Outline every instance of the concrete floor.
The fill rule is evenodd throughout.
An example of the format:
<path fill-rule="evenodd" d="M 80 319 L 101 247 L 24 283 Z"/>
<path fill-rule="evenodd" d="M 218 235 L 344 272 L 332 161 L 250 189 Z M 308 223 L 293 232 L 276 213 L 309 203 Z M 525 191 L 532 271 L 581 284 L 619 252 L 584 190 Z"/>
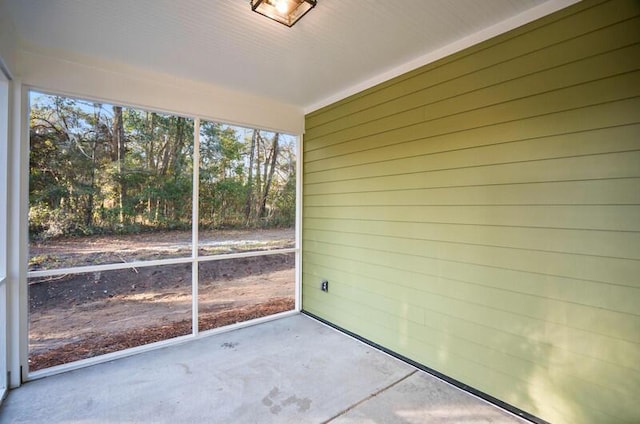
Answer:
<path fill-rule="evenodd" d="M 0 423 L 71 423 L 75 424 L 138 423 L 332 423 L 336 424 L 369 423 L 519 423 L 523 421 L 433 377 L 303 315 L 297 315 L 229 332 L 30 382 L 11 392 L 0 409 Z"/>

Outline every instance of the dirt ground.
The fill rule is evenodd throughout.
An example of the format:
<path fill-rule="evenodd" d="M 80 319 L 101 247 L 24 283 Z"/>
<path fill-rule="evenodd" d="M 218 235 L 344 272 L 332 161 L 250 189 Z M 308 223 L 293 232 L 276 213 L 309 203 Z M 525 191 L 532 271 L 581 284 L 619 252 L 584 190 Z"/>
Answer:
<path fill-rule="evenodd" d="M 191 333 L 192 268 L 190 263 L 33 278 L 29 282 L 30 329 L 29 334 L 29 365 L 31 371 Z M 200 331 L 294 309 L 295 258 L 293 253 L 200 262 L 198 269 L 198 318 Z M 31 246 L 30 270 L 135 261 L 180 256 L 190 255 L 190 233 L 178 232 L 141 235 L 80 238 L 56 241 Z M 210 233 L 200 239 L 205 245 L 206 254 L 246 251 L 255 251 L 293 246 L 294 235 L 291 229 L 256 231 L 230 231 Z"/>
<path fill-rule="evenodd" d="M 125 235 L 79 237 L 29 243 L 29 271 L 113 263 L 123 263 L 135 261 L 187 257 L 191 256 L 192 231 L 164 231 Z M 269 250 L 275 248 L 290 248 L 295 246 L 295 235 L 293 227 L 282 229 L 220 230 L 199 231 L 199 255 L 203 256 L 219 254 Z"/>

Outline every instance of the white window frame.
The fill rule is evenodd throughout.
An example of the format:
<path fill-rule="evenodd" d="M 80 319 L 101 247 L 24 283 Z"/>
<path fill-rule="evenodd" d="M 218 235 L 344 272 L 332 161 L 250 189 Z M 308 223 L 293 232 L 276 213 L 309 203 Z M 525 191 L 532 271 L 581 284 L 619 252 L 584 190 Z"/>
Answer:
<path fill-rule="evenodd" d="M 98 99 L 85 96 L 72 95 L 31 86 L 23 88 L 22 101 L 30 111 L 29 95 L 33 91 L 41 93 L 116 105 L 188 118 L 194 120 L 194 136 L 192 216 L 192 248 L 191 255 L 187 257 L 97 265 L 36 271 L 26 271 L 28 256 L 28 237 L 23 237 L 25 255 L 22 259 L 24 272 L 22 281 L 20 321 L 22 329 L 28 329 L 28 314 L 26 282 L 28 278 L 52 276 L 62 274 L 77 274 L 91 272 L 192 263 L 192 333 L 190 334 L 77 361 L 32 372 L 28 370 L 28 330 L 21 331 L 22 378 L 26 381 L 37 379 L 85 367 L 184 342 L 297 314 L 301 312 L 301 284 L 302 278 L 301 257 L 302 156 L 302 136 L 271 129 L 264 130 L 284 133 L 296 137 L 296 197 L 295 246 L 291 248 L 279 249 L 268 251 L 202 256 L 198 255 L 198 221 L 199 169 L 200 153 L 200 124 L 202 120 L 249 128 L 263 129 L 249 124 L 229 123 L 212 118 L 186 115 L 175 111 L 158 110 L 147 106 L 140 106 Z M 198 264 L 204 262 L 240 258 L 284 254 L 294 253 L 295 261 L 295 305 L 293 310 L 279 313 L 214 329 L 198 331 Z M 21 177 L 28 182 L 29 174 L 29 116 L 21 125 L 26 134 L 23 138 L 22 145 L 26 146 L 26 160 L 21 163 Z M 27 227 L 29 205 L 28 200 L 28 183 L 22 187 L 21 217 L 23 227 Z"/>
<path fill-rule="evenodd" d="M 8 301 L 7 278 L 7 254 L 8 244 L 7 207 L 0 207 L 0 234 L 4 234 L 4 238 L 0 242 L 0 404 L 7 393 L 9 385 L 8 370 L 8 351 L 9 347 L 7 342 L 8 326 Z M 8 205 L 9 198 L 8 191 L 8 149 L 10 133 L 10 80 L 0 68 L 0 129 L 0 171 L 0 205 Z"/>

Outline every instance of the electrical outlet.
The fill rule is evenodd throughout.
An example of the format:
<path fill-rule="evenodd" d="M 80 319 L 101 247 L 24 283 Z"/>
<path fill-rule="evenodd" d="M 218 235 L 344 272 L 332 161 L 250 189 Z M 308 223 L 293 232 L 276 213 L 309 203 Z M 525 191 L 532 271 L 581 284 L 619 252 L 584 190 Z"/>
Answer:
<path fill-rule="evenodd" d="M 321 290 L 325 292 L 328 292 L 328 284 L 329 284 L 327 280 L 322 280 L 321 283 Z"/>

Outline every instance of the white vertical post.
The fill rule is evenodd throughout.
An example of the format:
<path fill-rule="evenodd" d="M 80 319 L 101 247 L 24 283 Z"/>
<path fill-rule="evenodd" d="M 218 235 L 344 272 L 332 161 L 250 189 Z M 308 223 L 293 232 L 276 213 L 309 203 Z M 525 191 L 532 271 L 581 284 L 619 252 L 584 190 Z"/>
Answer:
<path fill-rule="evenodd" d="M 302 307 L 302 212 L 303 200 L 302 195 L 303 173 L 303 135 L 301 134 L 297 137 L 296 150 L 296 190 L 295 235 L 295 311 L 301 311 Z"/>
<path fill-rule="evenodd" d="M 7 184 L 8 174 L 8 162 L 7 158 L 9 138 L 9 86 L 10 82 L 5 79 L 3 74 L 0 72 L 0 191 L 0 234 L 4 234 L 0 240 L 0 401 L 3 399 L 8 387 L 7 370 L 8 349 L 7 338 L 8 319 L 6 280 L 7 270 L 6 254 L 8 245 L 7 227 L 8 190 Z"/>
<path fill-rule="evenodd" d="M 11 106 L 9 111 L 11 128 L 8 150 L 8 176 L 7 180 L 9 201 L 7 205 L 7 232 L 8 244 L 11 248 L 7 250 L 7 294 L 9 323 L 7 338 L 9 346 L 8 351 L 8 366 L 10 374 L 9 387 L 18 387 L 25 378 L 28 372 L 28 324 L 27 279 L 28 207 L 28 177 L 29 163 L 28 116 L 29 112 L 27 91 L 22 85 L 20 81 L 14 80 L 9 93 Z"/>
<path fill-rule="evenodd" d="M 192 218 L 192 333 L 195 337 L 199 333 L 198 318 L 198 299 L 199 267 L 198 258 L 199 236 L 199 177 L 200 155 L 200 118 L 196 117 L 194 121 L 193 169 Z"/>
<path fill-rule="evenodd" d="M 8 245 L 7 235 L 7 217 L 9 200 L 7 183 L 8 175 L 8 146 L 10 137 L 9 132 L 9 103 L 9 81 L 4 80 L 2 73 L 0 73 L 0 205 L 2 205 L 0 212 L 0 234 L 6 235 L 0 242 L 0 278 L 6 277 L 6 254 Z"/>

